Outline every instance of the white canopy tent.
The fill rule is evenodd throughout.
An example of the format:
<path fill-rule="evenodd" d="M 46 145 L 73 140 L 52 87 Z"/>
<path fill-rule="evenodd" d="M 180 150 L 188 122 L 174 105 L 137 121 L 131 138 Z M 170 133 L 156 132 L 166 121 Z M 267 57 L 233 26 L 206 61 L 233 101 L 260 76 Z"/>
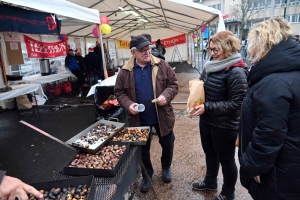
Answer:
<path fill-rule="evenodd" d="M 131 56 L 129 49 L 124 49 L 118 50 L 116 47 L 116 40 L 130 40 L 130 35 L 138 35 L 146 32 L 152 36 L 152 42 L 161 39 L 168 38 L 182 34 L 187 34 L 190 40 L 192 34 L 198 32 L 201 27 L 205 25 L 210 26 L 218 22 L 218 30 L 224 30 L 225 28 L 221 11 L 195 3 L 191 0 L 88 0 L 84 1 L 80 0 L 53 0 L 49 1 L 43 0 L 4 0 L 4 2 L 11 3 L 15 6 L 56 14 L 62 23 L 61 33 L 70 35 L 68 37 L 83 37 L 86 43 L 94 43 L 98 39 L 93 36 L 92 31 L 96 24 L 100 22 L 100 16 L 108 16 L 112 30 L 111 34 L 101 36 L 109 48 L 114 47 L 117 53 L 116 58 L 126 58 Z M 190 53 L 188 47 L 189 39 L 185 44 L 178 45 L 178 50 L 183 60 L 191 60 L 191 50 Z M 170 62 L 174 47 L 167 48 L 166 60 Z"/>
<path fill-rule="evenodd" d="M 218 10 L 196 3 L 191 0 L 107 0 L 91 0 L 87 1 L 75 0 L 69 0 L 72 2 L 85 7 L 94 8 L 99 10 L 101 16 L 107 16 L 109 19 L 112 30 L 110 34 L 102 36 L 108 47 L 116 47 L 116 40 L 130 40 L 130 36 L 145 33 L 152 35 L 152 41 L 156 41 L 158 39 L 170 38 L 184 33 L 187 34 L 197 33 L 200 28 L 205 25 L 211 26 L 217 22 L 218 22 L 218 30 L 225 30 L 224 22 L 222 17 L 222 13 Z M 62 21 L 62 33 L 68 34 L 69 36 L 80 37 L 84 36 L 91 43 L 95 41 L 91 30 L 96 26 L 91 23 L 77 23 L 77 20 L 66 18 L 60 18 Z M 191 55 L 189 55 L 188 44 L 188 39 L 186 44 L 182 44 L 177 46 L 179 53 L 183 60 L 191 60 Z M 129 49 L 117 49 L 117 58 L 127 58 L 131 56 Z M 171 61 L 175 46 L 169 48 L 167 48 L 166 59 L 167 61 Z"/>

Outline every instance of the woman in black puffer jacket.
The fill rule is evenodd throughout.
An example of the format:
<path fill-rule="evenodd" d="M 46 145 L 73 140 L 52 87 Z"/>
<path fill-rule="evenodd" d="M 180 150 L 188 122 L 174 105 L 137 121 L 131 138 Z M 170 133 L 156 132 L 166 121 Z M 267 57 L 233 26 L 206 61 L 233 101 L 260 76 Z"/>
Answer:
<path fill-rule="evenodd" d="M 201 78 L 204 82 L 205 98 L 205 103 L 195 108 L 196 112 L 191 116 L 196 116 L 201 115 L 200 120 L 200 134 L 203 149 L 206 155 L 206 163 L 207 169 L 206 176 L 204 180 L 193 184 L 193 189 L 198 190 L 217 190 L 217 177 L 220 163 L 221 162 L 224 181 L 221 193 L 214 199 L 231 200 L 235 198 L 234 194 L 237 177 L 237 168 L 234 157 L 235 155 L 235 142 L 237 137 L 241 106 L 247 91 L 247 71 L 246 66 L 238 52 L 241 47 L 240 42 L 230 31 L 221 31 L 210 38 L 208 50 L 214 60 L 205 62 L 205 68 L 202 74 Z"/>
<path fill-rule="evenodd" d="M 254 200 L 296 200 L 300 199 L 300 104 L 300 45 L 292 37 L 293 33 L 290 24 L 285 20 L 281 18 L 275 18 L 256 24 L 249 33 L 248 39 L 248 51 L 254 63 L 248 77 L 249 91 L 243 103 L 242 108 L 241 124 L 239 132 L 240 138 L 239 155 L 241 184 L 247 188 Z"/>

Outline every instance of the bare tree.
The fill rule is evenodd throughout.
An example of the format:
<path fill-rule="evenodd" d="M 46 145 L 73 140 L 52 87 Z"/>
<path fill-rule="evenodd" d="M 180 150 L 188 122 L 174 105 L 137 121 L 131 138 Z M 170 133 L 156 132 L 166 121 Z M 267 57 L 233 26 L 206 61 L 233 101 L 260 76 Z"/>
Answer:
<path fill-rule="evenodd" d="M 247 26 L 250 21 L 254 19 L 259 19 L 263 12 L 263 10 L 259 8 L 261 8 L 266 6 L 265 0 L 232 0 L 236 2 L 236 4 L 232 6 L 231 11 L 231 16 L 241 23 L 240 26 L 240 38 L 245 37 L 248 31 L 248 27 Z"/>

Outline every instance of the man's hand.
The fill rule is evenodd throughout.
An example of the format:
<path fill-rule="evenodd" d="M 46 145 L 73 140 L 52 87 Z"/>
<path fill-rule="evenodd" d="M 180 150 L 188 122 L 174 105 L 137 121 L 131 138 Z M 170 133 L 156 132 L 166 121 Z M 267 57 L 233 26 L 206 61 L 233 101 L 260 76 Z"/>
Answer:
<path fill-rule="evenodd" d="M 135 115 L 139 113 L 139 112 L 134 109 L 135 106 L 139 106 L 138 105 L 137 103 L 134 103 L 130 105 L 129 110 L 131 114 Z"/>
<path fill-rule="evenodd" d="M 196 106 L 194 109 L 196 110 L 190 115 L 193 116 L 197 116 L 202 115 L 205 111 L 205 109 L 204 104 L 200 104 L 202 105 Z"/>
<path fill-rule="evenodd" d="M 160 106 L 162 106 L 166 105 L 167 101 L 166 103 L 166 98 L 162 95 L 160 95 L 157 99 L 156 103 Z"/>
<path fill-rule="evenodd" d="M 42 200 L 43 196 L 41 193 L 31 186 L 24 183 L 20 180 L 19 179 L 8 176 L 4 176 L 2 181 L 0 185 L 0 199 L 3 200 L 15 200 L 16 196 L 19 200 L 27 200 L 28 198 L 27 193 L 32 194 L 37 198 Z"/>

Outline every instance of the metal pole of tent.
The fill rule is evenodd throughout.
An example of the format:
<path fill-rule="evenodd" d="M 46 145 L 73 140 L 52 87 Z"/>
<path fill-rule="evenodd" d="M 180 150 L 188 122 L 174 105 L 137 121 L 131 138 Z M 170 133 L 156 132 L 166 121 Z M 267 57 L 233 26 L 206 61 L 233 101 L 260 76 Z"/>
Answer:
<path fill-rule="evenodd" d="M 100 27 L 97 23 L 96 27 L 97 26 L 99 32 L 99 36 L 101 47 L 102 58 L 103 68 L 104 74 L 104 78 L 108 78 L 108 76 L 107 72 L 105 59 L 104 52 L 103 44 L 102 35 L 100 28 Z"/>
<path fill-rule="evenodd" d="M 198 39 L 199 33 L 197 29 L 197 41 L 198 55 L 198 66 L 200 70 L 200 45 L 198 41 Z"/>
<path fill-rule="evenodd" d="M 202 52 L 202 65 L 200 66 L 204 66 L 203 53 L 203 32 L 201 31 L 200 30 L 201 34 L 201 38 Z M 202 69 L 201 70 L 199 66 L 199 70 L 201 74 L 203 70 Z"/>

